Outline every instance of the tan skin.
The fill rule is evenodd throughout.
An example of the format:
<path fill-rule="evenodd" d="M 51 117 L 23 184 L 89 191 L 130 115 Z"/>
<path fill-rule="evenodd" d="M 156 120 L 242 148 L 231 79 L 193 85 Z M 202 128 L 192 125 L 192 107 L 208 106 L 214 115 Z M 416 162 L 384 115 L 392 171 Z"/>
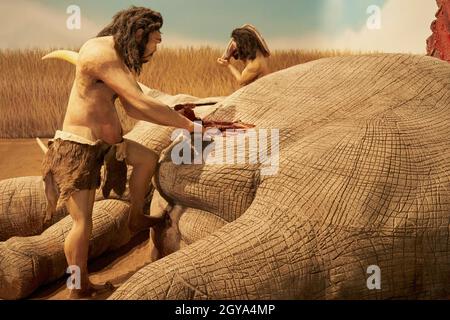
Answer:
<path fill-rule="evenodd" d="M 115 50 L 112 36 L 91 39 L 84 44 L 79 53 L 79 58 L 76 68 L 76 76 L 69 99 L 68 106 L 63 125 L 63 130 L 83 137 L 92 141 L 99 139 L 109 144 L 115 144 L 122 141 L 122 130 L 114 102 L 119 98 L 127 114 L 135 119 L 142 120 L 166 126 L 171 126 L 188 130 L 191 133 L 194 129 L 194 124 L 189 120 L 163 103 L 151 97 L 144 95 L 136 81 L 136 77 L 126 66 Z M 73 220 L 73 226 L 65 241 L 64 248 L 68 265 L 75 265 L 80 267 L 81 275 L 81 289 L 71 290 L 71 298 L 79 298 L 90 296 L 96 291 L 103 289 L 89 282 L 87 266 L 89 239 L 92 232 L 92 213 L 95 194 L 95 190 L 81 190 L 73 195 L 67 202 L 67 207 Z M 157 222 L 143 214 L 144 199 L 150 180 L 154 173 L 158 158 L 156 153 L 133 141 L 127 140 L 127 155 L 126 162 L 134 168 L 129 182 L 131 198 L 129 221 L 130 230 L 135 231 L 148 228 Z M 148 60 L 157 49 L 157 45 L 161 42 L 161 33 L 157 31 L 150 34 L 143 60 Z M 142 30 L 138 30 L 136 37 L 137 42 L 142 40 Z"/>
<path fill-rule="evenodd" d="M 219 57 L 217 61 L 220 65 L 228 68 L 240 86 L 245 86 L 266 75 L 270 73 L 268 65 L 268 59 L 262 54 L 260 50 L 257 50 L 256 58 L 252 60 L 244 60 L 245 67 L 241 74 L 228 60 L 220 58 Z"/>

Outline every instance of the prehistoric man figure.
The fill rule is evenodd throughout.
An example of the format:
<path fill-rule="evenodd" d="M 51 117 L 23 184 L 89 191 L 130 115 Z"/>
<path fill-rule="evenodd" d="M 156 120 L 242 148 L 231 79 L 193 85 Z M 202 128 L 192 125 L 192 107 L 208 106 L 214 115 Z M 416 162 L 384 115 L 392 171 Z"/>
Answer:
<path fill-rule="evenodd" d="M 86 42 L 80 50 L 76 70 L 76 77 L 72 88 L 64 121 L 62 131 L 57 131 L 54 139 L 49 142 L 49 149 L 43 161 L 43 173 L 50 212 L 55 209 L 58 203 L 65 203 L 73 220 L 73 226 L 65 240 L 64 249 L 67 261 L 69 266 L 79 266 L 81 274 L 81 288 L 71 290 L 71 297 L 89 296 L 104 287 L 95 286 L 89 282 L 87 267 L 89 239 L 92 231 L 92 213 L 96 187 L 100 186 L 100 170 L 106 156 L 115 158 L 125 166 L 129 164 L 134 168 L 129 182 L 131 201 L 129 216 L 129 226 L 133 231 L 150 227 L 155 222 L 143 213 L 144 199 L 158 160 L 158 155 L 152 151 L 137 143 L 123 138 L 121 125 L 114 104 L 115 99 L 119 98 L 127 114 L 135 119 L 147 121 L 161 125 L 186 129 L 191 133 L 194 129 L 194 123 L 159 101 L 143 94 L 135 78 L 140 72 L 142 67 L 156 51 L 161 39 L 160 29 L 163 24 L 162 15 L 150 9 L 141 7 L 132 7 L 116 13 L 112 22 L 94 38 Z"/>
<path fill-rule="evenodd" d="M 233 30 L 231 39 L 223 56 L 216 61 L 221 65 L 227 67 L 238 82 L 240 86 L 244 86 L 270 73 L 268 65 L 268 58 L 270 55 L 270 51 L 265 41 L 259 32 L 253 25 L 246 24 L 240 28 Z M 241 74 L 229 61 L 233 57 L 237 60 L 241 60 L 245 63 L 245 68 Z"/>

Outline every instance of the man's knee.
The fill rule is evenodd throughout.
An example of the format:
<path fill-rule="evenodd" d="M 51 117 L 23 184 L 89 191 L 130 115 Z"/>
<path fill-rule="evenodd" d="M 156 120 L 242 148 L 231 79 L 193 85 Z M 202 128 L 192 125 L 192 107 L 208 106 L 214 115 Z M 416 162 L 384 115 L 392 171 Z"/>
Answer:
<path fill-rule="evenodd" d="M 82 218 L 80 219 L 74 219 L 72 228 L 76 230 L 77 230 L 78 233 L 80 233 L 86 237 L 86 240 L 88 240 L 92 232 L 93 226 L 93 224 L 92 219 L 86 219 Z"/>
<path fill-rule="evenodd" d="M 153 168 L 155 167 L 157 163 L 159 158 L 157 154 L 153 151 L 149 149 L 143 149 L 139 154 L 139 155 L 136 160 L 131 163 L 131 166 L 136 167 L 149 168 L 147 169 Z"/>
<path fill-rule="evenodd" d="M 133 163 L 140 163 L 146 160 L 146 161 L 151 160 L 157 161 L 159 157 L 157 153 L 141 144 L 134 141 L 133 140 L 125 139 L 126 147 L 126 158 L 130 165 L 133 165 Z"/>
<path fill-rule="evenodd" d="M 95 190 L 83 190 L 73 193 L 66 203 L 66 206 L 74 222 L 78 222 L 79 221 L 86 224 L 90 221 L 92 224 L 92 214 L 93 206 L 94 202 Z"/>
<path fill-rule="evenodd" d="M 153 151 L 149 149 L 147 149 L 147 151 L 144 157 L 144 165 L 149 166 L 155 166 L 157 163 L 159 159 L 158 155 Z"/>

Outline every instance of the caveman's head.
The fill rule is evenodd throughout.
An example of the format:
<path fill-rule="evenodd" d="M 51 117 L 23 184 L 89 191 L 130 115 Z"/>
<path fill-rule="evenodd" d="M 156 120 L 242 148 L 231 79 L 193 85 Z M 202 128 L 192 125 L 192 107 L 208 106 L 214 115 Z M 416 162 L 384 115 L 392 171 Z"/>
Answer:
<path fill-rule="evenodd" d="M 133 7 L 119 12 L 113 17 L 113 21 L 98 34 L 97 37 L 108 36 L 113 36 L 116 50 L 121 57 L 128 68 L 138 74 L 141 72 L 142 66 L 153 54 L 156 50 L 157 44 L 161 42 L 161 36 L 160 29 L 163 24 L 163 19 L 160 13 L 152 10 L 148 8 L 131 6 Z"/>
<path fill-rule="evenodd" d="M 234 59 L 247 60 L 252 60 L 256 58 L 257 50 L 263 51 L 264 50 L 261 46 L 259 42 L 254 33 L 244 28 L 238 28 L 233 30 L 231 35 L 236 44 L 236 49 L 233 54 Z"/>

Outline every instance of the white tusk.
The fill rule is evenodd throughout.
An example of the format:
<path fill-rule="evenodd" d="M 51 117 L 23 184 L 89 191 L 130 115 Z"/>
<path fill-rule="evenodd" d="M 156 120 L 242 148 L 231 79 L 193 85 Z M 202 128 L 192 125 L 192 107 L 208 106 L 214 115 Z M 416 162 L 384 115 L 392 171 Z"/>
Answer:
<path fill-rule="evenodd" d="M 37 143 L 45 155 L 48 151 L 48 149 L 39 137 L 36 138 Z"/>
<path fill-rule="evenodd" d="M 75 65 L 77 64 L 79 54 L 77 52 L 66 50 L 57 50 L 45 55 L 42 59 L 42 60 L 51 59 L 58 59 L 63 60 Z"/>

